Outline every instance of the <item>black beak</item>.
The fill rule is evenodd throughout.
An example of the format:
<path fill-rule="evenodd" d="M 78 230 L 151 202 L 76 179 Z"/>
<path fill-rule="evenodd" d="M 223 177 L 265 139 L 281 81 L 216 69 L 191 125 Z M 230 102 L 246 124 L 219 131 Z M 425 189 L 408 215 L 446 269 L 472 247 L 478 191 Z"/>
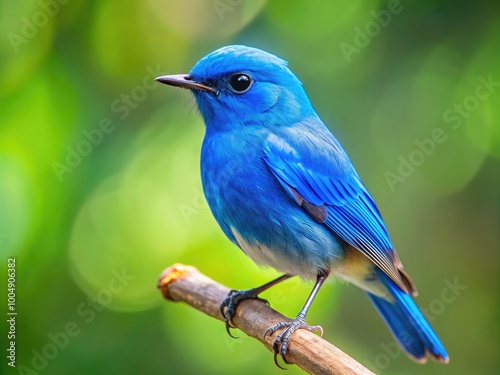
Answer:
<path fill-rule="evenodd" d="M 186 74 L 179 74 L 175 75 L 171 75 L 161 76 L 154 79 L 161 83 L 169 85 L 176 87 L 206 91 L 216 93 L 216 90 L 210 86 L 204 85 L 193 80 L 192 80 L 190 76 Z"/>

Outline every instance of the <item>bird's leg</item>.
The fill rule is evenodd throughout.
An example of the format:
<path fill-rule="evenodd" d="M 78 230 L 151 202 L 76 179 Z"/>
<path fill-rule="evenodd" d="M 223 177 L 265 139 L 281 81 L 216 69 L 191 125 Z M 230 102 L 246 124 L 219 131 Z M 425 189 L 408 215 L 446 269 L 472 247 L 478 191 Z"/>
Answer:
<path fill-rule="evenodd" d="M 238 291 L 233 289 L 230 291 L 220 306 L 221 313 L 225 319 L 226 325 L 226 331 L 232 338 L 237 338 L 230 333 L 230 328 L 234 328 L 230 324 L 230 320 L 235 314 L 237 306 L 242 300 L 249 299 L 259 299 L 258 295 L 269 288 L 293 276 L 294 275 L 285 274 L 261 286 L 251 289 Z M 267 304 L 268 304 L 268 300 L 262 300 Z"/>
<path fill-rule="evenodd" d="M 290 364 L 285 357 L 290 341 L 291 335 L 298 329 L 305 329 L 312 332 L 319 331 L 322 337 L 323 331 L 322 326 L 309 326 L 306 322 L 306 315 L 311 305 L 319 290 L 329 274 L 329 271 L 325 270 L 320 270 L 317 276 L 317 280 L 307 300 L 295 319 L 289 322 L 279 322 L 269 328 L 266 332 L 264 336 L 270 335 L 282 328 L 285 328 L 276 338 L 273 345 L 275 364 L 282 369 L 277 360 L 277 355 L 280 354 L 286 364 Z"/>

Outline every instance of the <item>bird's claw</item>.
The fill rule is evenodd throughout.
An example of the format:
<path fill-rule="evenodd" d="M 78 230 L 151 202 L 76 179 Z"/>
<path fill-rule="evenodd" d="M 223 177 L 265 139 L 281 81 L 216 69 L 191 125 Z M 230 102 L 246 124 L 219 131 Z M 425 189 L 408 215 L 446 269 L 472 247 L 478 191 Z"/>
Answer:
<path fill-rule="evenodd" d="M 281 356 L 285 364 L 291 364 L 286 358 L 286 354 L 290 343 L 291 335 L 298 329 L 304 329 L 313 332 L 320 331 L 320 336 L 324 335 L 323 334 L 323 330 L 321 326 L 309 326 L 303 318 L 298 318 L 294 320 L 287 322 L 279 322 L 270 327 L 264 334 L 264 339 L 267 335 L 271 335 L 280 329 L 285 328 L 282 332 L 278 334 L 273 344 L 274 358 L 274 362 L 279 368 L 284 369 L 278 362 L 277 354 L 281 355 Z"/>
<path fill-rule="evenodd" d="M 233 335 L 232 336 L 230 329 L 234 328 L 231 324 L 231 320 L 234 316 L 236 312 L 237 307 L 240 302 L 246 299 L 259 299 L 268 305 L 270 304 L 267 300 L 259 298 L 255 291 L 253 289 L 245 290 L 238 291 L 238 290 L 231 289 L 226 297 L 223 301 L 220 306 L 220 311 L 225 320 L 227 334 L 233 338 L 239 338 Z"/>

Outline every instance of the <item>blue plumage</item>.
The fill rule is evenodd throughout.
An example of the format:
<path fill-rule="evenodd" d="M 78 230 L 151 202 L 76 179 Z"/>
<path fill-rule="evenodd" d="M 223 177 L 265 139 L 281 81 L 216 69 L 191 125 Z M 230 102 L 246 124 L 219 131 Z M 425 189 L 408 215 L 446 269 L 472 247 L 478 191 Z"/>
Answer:
<path fill-rule="evenodd" d="M 408 355 L 418 362 L 424 362 L 427 355 L 434 357 L 437 361 L 449 358 L 443 345 L 411 297 L 400 289 L 386 274 L 377 268 L 376 272 L 378 276 L 390 293 L 393 300 L 390 302 L 383 298 L 372 295 L 368 292 L 369 297 L 389 327 L 398 342 Z"/>
<path fill-rule="evenodd" d="M 283 323 L 270 328 L 269 333 L 285 328 L 276 338 L 275 353 L 280 353 L 284 359 L 291 334 L 298 328 L 316 329 L 305 324 L 305 317 L 317 290 L 330 273 L 349 281 L 365 290 L 403 348 L 416 361 L 425 362 L 427 355 L 446 363 L 449 355 L 413 301 L 416 289 L 403 268 L 375 202 L 363 184 L 344 150 L 315 112 L 299 80 L 288 68 L 286 62 L 266 52 L 244 46 L 228 46 L 211 53 L 199 61 L 188 75 L 165 76 L 157 78 L 159 82 L 191 89 L 206 124 L 206 132 L 201 153 L 201 173 L 204 192 L 213 215 L 228 238 L 257 263 L 273 267 L 287 275 L 264 286 L 228 296 L 222 307 L 228 325 L 238 300 L 256 297 L 261 291 L 290 276 L 297 275 L 306 278 L 316 278 L 316 287 L 293 323 Z"/>

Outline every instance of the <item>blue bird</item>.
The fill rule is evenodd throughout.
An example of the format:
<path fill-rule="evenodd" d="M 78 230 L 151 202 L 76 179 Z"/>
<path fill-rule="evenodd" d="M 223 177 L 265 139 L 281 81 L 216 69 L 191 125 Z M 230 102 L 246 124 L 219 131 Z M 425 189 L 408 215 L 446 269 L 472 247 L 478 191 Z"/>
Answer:
<path fill-rule="evenodd" d="M 258 288 L 241 291 L 232 291 L 220 306 L 229 333 L 230 321 L 240 300 L 255 298 L 264 290 L 293 276 L 316 280 L 313 290 L 295 319 L 290 322 L 281 322 L 269 328 L 266 334 L 272 334 L 282 328 L 273 345 L 276 365 L 279 354 L 287 364 L 286 355 L 291 336 L 296 329 L 321 330 L 320 326 L 309 326 L 306 322 L 306 315 L 319 289 L 330 274 L 348 281 L 364 290 L 389 327 L 400 346 L 416 362 L 425 363 L 429 356 L 437 361 L 447 363 L 449 358 L 445 348 L 413 300 L 417 293 L 415 286 L 406 272 L 392 243 L 381 215 L 373 199 L 361 180 L 343 148 L 315 112 L 299 80 L 287 66 L 285 61 L 265 51 L 240 45 L 219 48 L 197 62 L 189 74 L 161 76 L 155 79 L 162 83 L 191 90 L 206 126 L 201 155 L 201 174 L 204 193 L 214 217 L 228 238 L 256 263 L 274 268 L 284 275 Z"/>

